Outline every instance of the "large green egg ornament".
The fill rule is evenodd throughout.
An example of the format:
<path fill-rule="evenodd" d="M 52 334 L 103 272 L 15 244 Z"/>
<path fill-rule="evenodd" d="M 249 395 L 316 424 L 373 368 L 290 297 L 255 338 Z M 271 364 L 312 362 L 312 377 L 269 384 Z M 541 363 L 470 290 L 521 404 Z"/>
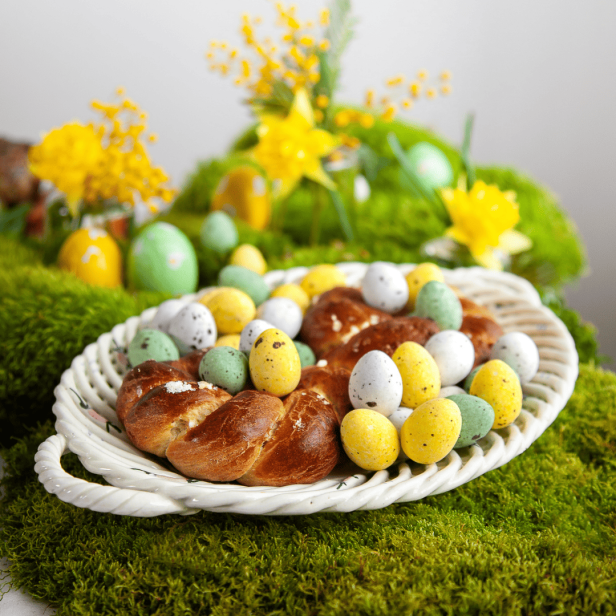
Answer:
<path fill-rule="evenodd" d="M 428 142 L 419 142 L 410 148 L 406 154 L 406 159 L 422 183 L 425 189 L 430 190 L 446 187 L 451 185 L 454 175 L 452 167 L 447 157 L 439 148 Z M 400 169 L 400 183 L 403 187 L 411 192 L 416 193 L 404 172 Z"/>
<path fill-rule="evenodd" d="M 197 288 L 198 276 L 198 264 L 195 251 L 191 243 L 184 233 L 174 226 L 164 222 L 156 222 L 146 227 L 133 241 L 129 249 L 127 273 L 129 284 L 132 288 L 158 291 L 175 295 L 180 295 L 194 292 Z"/>

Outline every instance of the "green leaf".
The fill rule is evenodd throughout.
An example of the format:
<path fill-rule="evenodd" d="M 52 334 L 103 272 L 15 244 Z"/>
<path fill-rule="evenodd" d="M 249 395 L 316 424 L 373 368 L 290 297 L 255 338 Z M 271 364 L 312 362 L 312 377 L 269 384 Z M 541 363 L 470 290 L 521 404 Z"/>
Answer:
<path fill-rule="evenodd" d="M 348 44 L 352 39 L 354 35 L 354 28 L 359 20 L 351 15 L 351 4 L 350 0 L 333 0 L 329 7 L 330 15 L 330 21 L 325 33 L 325 37 L 330 43 L 330 47 L 327 52 L 327 61 L 329 73 L 329 90 L 331 99 L 337 87 L 341 68 L 340 61 L 343 53 Z"/>
<path fill-rule="evenodd" d="M 328 190 L 329 193 L 339 218 L 341 227 L 345 236 L 348 241 L 354 241 L 354 233 L 346 211 L 345 206 L 339 193 L 333 190 Z"/>
<path fill-rule="evenodd" d="M 25 228 L 27 215 L 30 209 L 30 203 L 26 203 L 13 208 L 0 211 L 0 234 L 16 237 L 20 236 L 23 232 Z"/>
<path fill-rule="evenodd" d="M 470 161 L 470 148 L 474 119 L 474 114 L 469 114 L 466 119 L 465 123 L 464 138 L 461 150 L 461 158 L 467 177 L 467 183 L 469 190 L 474 185 L 476 178 L 474 169 Z"/>
<path fill-rule="evenodd" d="M 375 180 L 380 170 L 387 165 L 389 161 L 387 158 L 380 156 L 369 146 L 363 143 L 358 150 L 358 158 L 361 169 L 368 181 L 371 182 Z"/>

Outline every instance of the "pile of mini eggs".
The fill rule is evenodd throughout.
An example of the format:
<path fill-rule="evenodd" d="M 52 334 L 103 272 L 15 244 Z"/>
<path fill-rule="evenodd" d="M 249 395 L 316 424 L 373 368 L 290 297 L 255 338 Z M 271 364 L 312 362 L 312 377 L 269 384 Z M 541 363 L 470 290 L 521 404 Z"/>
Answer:
<path fill-rule="evenodd" d="M 424 464 L 439 462 L 453 449 L 472 445 L 493 429 L 503 428 L 515 421 L 522 409 L 522 385 L 533 378 L 539 367 L 539 351 L 531 338 L 520 331 L 504 334 L 493 347 L 490 360 L 474 369 L 475 356 L 473 344 L 466 334 L 459 331 L 463 319 L 461 303 L 454 291 L 445 283 L 441 269 L 430 263 L 419 264 L 405 277 L 395 265 L 379 261 L 368 266 L 361 288 L 365 303 L 393 315 L 403 313 L 435 320 L 441 331 L 430 338 L 424 347 L 412 341 L 402 343 L 391 357 L 379 350 L 367 352 L 355 365 L 349 380 L 349 396 L 354 409 L 345 416 L 341 425 L 341 440 L 348 457 L 364 470 L 381 470 L 402 459 Z M 235 395 L 249 386 L 282 397 L 292 392 L 300 381 L 302 367 L 315 364 L 315 356 L 308 346 L 294 339 L 301 329 L 303 314 L 319 295 L 332 288 L 347 285 L 344 273 L 333 264 L 313 267 L 298 284 L 284 284 L 271 291 L 253 264 L 261 262 L 252 252 L 242 265 L 233 264 L 221 269 L 218 287 L 208 291 L 196 302 L 169 300 L 161 304 L 152 321 L 128 345 L 128 359 L 133 366 L 147 359 L 172 360 L 195 349 L 214 346 L 201 360 L 199 377 Z"/>

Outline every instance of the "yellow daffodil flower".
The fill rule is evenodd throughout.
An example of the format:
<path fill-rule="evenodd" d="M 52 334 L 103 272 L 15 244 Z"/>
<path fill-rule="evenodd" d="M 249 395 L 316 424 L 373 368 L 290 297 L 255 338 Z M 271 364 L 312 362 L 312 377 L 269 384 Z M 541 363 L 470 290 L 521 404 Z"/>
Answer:
<path fill-rule="evenodd" d="M 494 253 L 495 249 L 514 254 L 530 248 L 531 243 L 527 237 L 513 229 L 520 217 L 514 193 L 510 191 L 502 192 L 495 185 L 488 185 L 481 181 L 476 181 L 471 190 L 467 191 L 460 188 L 452 189 L 443 189 L 441 193 L 453 224 L 447 230 L 445 234 L 461 244 L 466 245 L 474 259 L 484 267 L 498 270 L 502 269 L 502 265 Z"/>
<path fill-rule="evenodd" d="M 321 159 L 332 151 L 338 144 L 337 138 L 329 132 L 315 128 L 315 118 L 307 93 L 304 89 L 300 89 L 296 94 L 288 116 L 283 118 L 272 115 L 264 115 L 260 117 L 261 122 L 257 128 L 259 142 L 253 151 L 254 158 L 265 171 L 273 183 L 274 191 L 278 197 L 286 196 L 304 176 L 330 189 L 335 189 L 335 184 L 325 172 L 321 164 Z"/>

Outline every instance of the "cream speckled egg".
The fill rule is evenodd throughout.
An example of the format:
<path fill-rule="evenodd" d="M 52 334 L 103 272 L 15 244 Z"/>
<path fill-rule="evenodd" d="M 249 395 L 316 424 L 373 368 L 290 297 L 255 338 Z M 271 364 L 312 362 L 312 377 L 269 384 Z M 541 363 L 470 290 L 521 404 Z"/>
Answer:
<path fill-rule="evenodd" d="M 403 387 L 402 404 L 409 408 L 415 408 L 438 395 L 441 385 L 439 370 L 435 361 L 425 348 L 414 342 L 408 342 L 404 343 L 397 348 L 392 358 L 402 377 Z"/>
<path fill-rule="evenodd" d="M 426 349 L 434 359 L 439 369 L 442 387 L 456 384 L 466 378 L 472 369 L 475 359 L 474 347 L 468 336 L 461 332 L 452 330 L 444 330 L 431 337 L 425 345 Z"/>
<path fill-rule="evenodd" d="M 379 309 L 389 313 L 394 313 L 400 310 L 406 305 L 408 298 L 408 286 L 404 277 L 400 271 L 395 265 L 385 262 L 374 262 L 368 268 L 362 282 L 362 295 L 364 300 L 368 305 Z"/>
<path fill-rule="evenodd" d="M 213 296 L 207 301 L 206 306 L 211 312 L 215 320 L 218 330 L 222 334 L 239 334 L 243 329 L 255 316 L 256 310 L 255 305 L 250 296 L 238 289 L 231 288 L 223 291 Z"/>
<path fill-rule="evenodd" d="M 397 430 L 388 419 L 378 412 L 368 409 L 356 409 L 345 415 L 341 425 L 341 437 L 344 450 L 352 461 L 365 470 L 374 471 L 382 470 L 394 463 L 398 456 L 400 445 Z"/>
<path fill-rule="evenodd" d="M 286 297 L 296 302 L 304 315 L 310 304 L 310 298 L 306 292 L 301 286 L 292 283 L 288 283 L 275 288 L 271 293 L 271 297 Z"/>
<path fill-rule="evenodd" d="M 518 377 L 511 367 L 501 360 L 496 359 L 489 361 L 481 367 L 475 376 L 471 385 L 469 393 L 474 396 L 481 398 L 490 404 L 494 410 L 495 416 L 493 429 L 503 428 L 514 422 L 521 412 L 522 404 L 522 390 Z"/>
<path fill-rule="evenodd" d="M 277 328 L 285 332 L 290 338 L 294 338 L 299 332 L 301 328 L 303 317 L 301 309 L 295 301 L 285 297 L 275 297 L 267 300 L 258 307 L 257 314 L 258 318 L 272 324 Z"/>
<path fill-rule="evenodd" d="M 354 408 L 368 408 L 378 412 L 386 417 L 395 411 L 400 406 L 403 390 L 402 378 L 396 365 L 388 355 L 381 351 L 373 350 L 362 356 L 356 363 L 349 380 L 349 397 Z"/>
<path fill-rule="evenodd" d="M 252 319 L 243 329 L 240 335 L 239 351 L 249 354 L 255 341 L 261 333 L 268 329 L 274 328 L 274 325 L 266 321 L 259 319 Z"/>
<path fill-rule="evenodd" d="M 230 258 L 229 263 L 233 265 L 242 266 L 250 269 L 260 275 L 264 275 L 267 270 L 267 264 L 263 255 L 259 249 L 253 245 L 249 244 L 242 244 L 235 249 Z"/>
<path fill-rule="evenodd" d="M 279 397 L 289 394 L 296 388 L 301 376 L 301 362 L 296 348 L 292 341 L 285 333 L 278 329 L 267 329 L 256 339 L 249 357 L 249 365 L 252 382 L 257 390 L 267 392 Z"/>
<path fill-rule="evenodd" d="M 185 354 L 197 349 L 213 346 L 217 338 L 217 329 L 215 321 L 210 310 L 201 304 L 196 302 L 190 302 L 175 315 L 169 324 L 168 332 L 178 346 L 181 354 Z"/>
<path fill-rule="evenodd" d="M 459 407 L 450 399 L 436 398 L 424 403 L 414 410 L 404 424 L 401 431 L 401 446 L 410 459 L 420 464 L 432 464 L 442 459 L 452 450 L 460 435 L 462 421 Z"/>
<path fill-rule="evenodd" d="M 336 287 L 342 287 L 346 286 L 346 276 L 341 270 L 334 265 L 324 264 L 312 268 L 301 281 L 300 285 L 310 298 L 323 293 Z"/>
<path fill-rule="evenodd" d="M 445 398 L 449 397 L 453 395 L 462 394 L 468 393 L 463 389 L 457 386 L 453 385 L 451 386 L 442 387 L 437 397 L 441 398 Z"/>
<path fill-rule="evenodd" d="M 440 268 L 436 265 L 432 263 L 426 262 L 418 265 L 406 276 L 406 280 L 409 290 L 409 297 L 407 303 L 408 310 L 414 309 L 417 296 L 422 287 L 428 282 L 434 280 L 444 282 L 444 277 Z"/>
<path fill-rule="evenodd" d="M 538 370 L 540 358 L 538 349 L 534 341 L 526 334 L 522 332 L 511 332 L 504 335 L 496 341 L 491 352 L 491 359 L 500 359 L 509 365 L 517 374 L 522 384 L 529 382 L 534 377 Z"/>

